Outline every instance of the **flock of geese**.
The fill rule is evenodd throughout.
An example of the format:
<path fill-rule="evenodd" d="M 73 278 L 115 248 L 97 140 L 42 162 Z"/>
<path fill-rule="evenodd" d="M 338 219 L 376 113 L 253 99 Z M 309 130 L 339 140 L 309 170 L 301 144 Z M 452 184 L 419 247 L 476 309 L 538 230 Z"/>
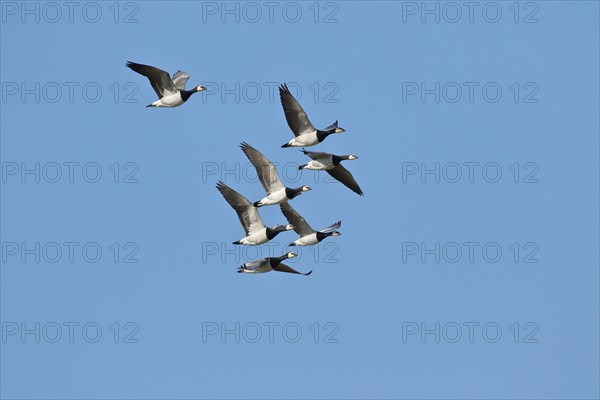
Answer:
<path fill-rule="evenodd" d="M 241 142 L 240 148 L 255 168 L 260 182 L 267 194 L 261 199 L 253 202 L 221 181 L 215 186 L 229 204 L 234 209 L 245 232 L 245 236 L 232 244 L 255 246 L 267 243 L 283 231 L 293 230 L 300 236 L 289 246 L 307 246 L 316 245 L 328 237 L 342 235 L 339 231 L 341 220 L 322 230 L 314 230 L 301 215 L 288 203 L 303 193 L 312 189 L 305 185 L 295 188 L 286 187 L 281 180 L 272 162 L 260 152 L 245 142 Z M 190 75 L 180 70 L 171 76 L 167 72 L 155 67 L 127 61 L 126 66 L 147 78 L 159 98 L 146 107 L 176 107 L 182 105 L 195 93 L 206 90 L 204 86 L 199 85 L 189 90 L 184 89 Z M 329 135 L 345 132 L 344 128 L 338 127 L 338 121 L 323 129 L 318 129 L 313 126 L 304 110 L 284 83 L 279 89 L 280 97 L 287 123 L 295 136 L 281 148 L 314 146 L 324 141 Z M 357 160 L 357 155 L 338 155 L 322 152 L 313 152 L 302 149 L 303 153 L 311 159 L 308 163 L 298 166 L 300 170 L 322 170 L 362 197 L 363 193 L 352 174 L 340 163 L 345 160 Z M 289 252 L 279 257 L 269 257 L 245 263 L 239 267 L 237 273 L 261 273 L 275 271 L 306 275 L 310 275 L 312 271 L 301 273 L 282 263 L 284 260 L 298 256 L 293 252 Z M 289 223 L 285 225 L 265 226 L 258 212 L 258 207 L 278 205 Z"/>

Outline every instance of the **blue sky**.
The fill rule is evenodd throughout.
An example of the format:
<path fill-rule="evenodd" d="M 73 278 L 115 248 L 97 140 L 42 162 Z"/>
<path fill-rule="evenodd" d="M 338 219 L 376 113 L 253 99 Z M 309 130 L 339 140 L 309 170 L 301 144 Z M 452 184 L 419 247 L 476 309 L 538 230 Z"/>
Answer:
<path fill-rule="evenodd" d="M 2 2 L 1 44 L 1 311 L 0 396 L 7 399 L 88 398 L 564 398 L 599 398 L 598 107 L 599 34 L 598 2 L 482 2 L 470 9 L 462 3 L 410 2 L 285 2 L 273 7 L 261 3 L 177 2 L 77 3 L 72 10 L 60 3 Z M 314 188 L 291 203 L 317 229 L 342 219 L 341 236 L 304 250 L 288 264 L 301 271 L 315 271 L 308 277 L 276 273 L 250 276 L 234 273 L 239 264 L 261 256 L 282 254 L 297 235 L 283 232 L 270 247 L 243 249 L 230 244 L 244 234 L 235 215 L 214 187 L 220 178 L 254 202 L 265 195 L 238 145 L 245 140 L 279 165 L 284 181 L 295 187 L 305 183 Z M 311 149 L 360 156 L 346 163 L 366 194 L 362 198 L 320 174 L 295 171 L 307 159 L 298 150 L 279 147 L 291 139 L 275 89 L 279 82 L 288 82 L 315 125 L 323 128 L 337 119 L 346 131 Z M 145 79 L 124 66 L 128 60 L 191 73 L 190 85 L 203 84 L 210 88 L 176 109 L 146 109 L 156 96 Z M 260 209 L 266 224 L 285 222 L 277 207 Z"/>

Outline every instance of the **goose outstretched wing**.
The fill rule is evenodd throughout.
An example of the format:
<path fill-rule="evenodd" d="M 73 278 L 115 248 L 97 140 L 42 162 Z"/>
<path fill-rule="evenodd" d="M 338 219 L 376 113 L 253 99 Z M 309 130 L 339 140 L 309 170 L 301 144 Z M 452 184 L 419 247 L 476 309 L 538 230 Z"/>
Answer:
<path fill-rule="evenodd" d="M 229 187 L 223 182 L 219 181 L 216 186 L 226 200 L 234 210 L 235 210 L 247 236 L 260 230 L 265 229 L 265 227 L 258 213 L 258 211 L 249 200 L 239 193 Z"/>
<path fill-rule="evenodd" d="M 306 155 L 312 159 L 315 160 L 328 157 L 328 156 L 332 156 L 331 155 L 330 153 L 322 152 L 318 152 L 308 151 L 304 149 L 300 150 Z"/>
<path fill-rule="evenodd" d="M 177 89 L 181 91 L 185 90 L 185 86 L 190 77 L 188 73 L 181 71 L 178 70 L 172 77 L 172 81 Z"/>
<path fill-rule="evenodd" d="M 307 276 L 311 274 L 312 272 L 313 271 L 306 272 L 308 273 L 303 273 L 299 272 L 288 266 L 280 263 L 274 268 L 273 269 L 273 270 L 281 272 L 291 273 L 295 274 L 299 274 Z"/>
<path fill-rule="evenodd" d="M 321 232 L 325 233 L 328 232 L 336 230 L 340 228 L 341 226 L 341 221 L 338 221 L 330 226 L 321 230 Z"/>
<path fill-rule="evenodd" d="M 284 188 L 275 168 L 271 161 L 267 159 L 264 155 L 244 141 L 240 146 L 243 151 L 256 169 L 259 180 L 267 193 L 270 194 Z"/>
<path fill-rule="evenodd" d="M 304 110 L 288 89 L 287 85 L 284 83 L 279 89 L 281 102 L 283 107 L 287 123 L 290 128 L 296 137 L 307 132 L 314 131 L 315 129 Z"/>
<path fill-rule="evenodd" d="M 167 72 L 155 67 L 131 62 L 127 62 L 126 66 L 138 73 L 148 78 L 159 99 L 168 95 L 175 94 L 178 90 Z"/>
<path fill-rule="evenodd" d="M 356 193 L 362 196 L 363 192 L 354 178 L 350 172 L 343 166 L 340 164 L 332 169 L 325 171 L 328 173 L 334 178 Z"/>
<path fill-rule="evenodd" d="M 315 232 L 303 217 L 298 214 L 291 206 L 288 202 L 280 204 L 280 207 L 282 212 L 290 224 L 292 225 L 295 232 L 302 237 L 309 235 Z"/>

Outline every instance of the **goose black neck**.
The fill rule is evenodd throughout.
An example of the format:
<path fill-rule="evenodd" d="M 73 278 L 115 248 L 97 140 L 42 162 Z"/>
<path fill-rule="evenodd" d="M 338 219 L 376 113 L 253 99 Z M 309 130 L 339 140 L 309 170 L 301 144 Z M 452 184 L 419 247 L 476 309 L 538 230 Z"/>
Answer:
<path fill-rule="evenodd" d="M 328 136 L 333 133 L 334 133 L 335 129 L 330 129 L 332 130 L 317 130 L 317 139 L 320 143 L 321 142 Z"/>
<path fill-rule="evenodd" d="M 302 187 L 292 189 L 287 187 L 285 189 L 286 197 L 291 200 L 292 199 L 301 194 L 302 190 Z"/>
<path fill-rule="evenodd" d="M 278 230 L 267 227 L 266 230 L 266 235 L 269 240 L 273 239 L 275 237 L 280 233 L 282 232 L 282 230 Z"/>
<path fill-rule="evenodd" d="M 333 155 L 332 158 L 332 162 L 335 166 L 339 165 L 341 161 L 347 159 L 336 155 Z"/>
<path fill-rule="evenodd" d="M 320 242 L 326 238 L 332 235 L 334 233 L 332 232 L 317 232 L 316 235 L 318 241 Z"/>
<path fill-rule="evenodd" d="M 195 89 L 185 90 L 181 91 L 181 97 L 183 101 L 184 102 L 188 100 L 191 95 L 197 92 L 198 91 L 194 88 Z"/>
<path fill-rule="evenodd" d="M 287 259 L 287 255 L 284 255 L 280 257 L 273 257 L 269 259 L 269 262 L 272 268 L 276 267 L 278 265 L 285 259 Z"/>

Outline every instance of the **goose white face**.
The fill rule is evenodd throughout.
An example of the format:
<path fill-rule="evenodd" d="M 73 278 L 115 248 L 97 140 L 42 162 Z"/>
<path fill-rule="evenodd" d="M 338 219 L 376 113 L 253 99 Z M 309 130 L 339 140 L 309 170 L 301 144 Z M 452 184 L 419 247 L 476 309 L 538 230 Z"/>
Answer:
<path fill-rule="evenodd" d="M 196 89 L 197 92 L 206 90 L 206 87 L 202 86 L 197 86 Z"/>
<path fill-rule="evenodd" d="M 341 133 L 345 132 L 345 129 L 341 128 L 336 128 L 334 132 L 337 133 Z"/>
<path fill-rule="evenodd" d="M 288 254 L 287 252 L 287 258 L 292 258 L 297 256 L 297 254 L 293 252 L 289 252 Z"/>
<path fill-rule="evenodd" d="M 312 190 L 313 189 L 308 186 L 303 186 L 302 189 L 303 193 L 304 192 Z"/>
<path fill-rule="evenodd" d="M 289 224 L 286 226 L 286 230 L 288 231 L 293 229 L 294 228 L 293 225 Z"/>
<path fill-rule="evenodd" d="M 337 231 L 334 231 L 332 234 L 332 236 L 341 236 L 341 233 Z"/>
<path fill-rule="evenodd" d="M 352 154 L 350 155 L 349 155 L 348 159 L 351 160 L 359 159 L 358 158 L 356 155 Z"/>

